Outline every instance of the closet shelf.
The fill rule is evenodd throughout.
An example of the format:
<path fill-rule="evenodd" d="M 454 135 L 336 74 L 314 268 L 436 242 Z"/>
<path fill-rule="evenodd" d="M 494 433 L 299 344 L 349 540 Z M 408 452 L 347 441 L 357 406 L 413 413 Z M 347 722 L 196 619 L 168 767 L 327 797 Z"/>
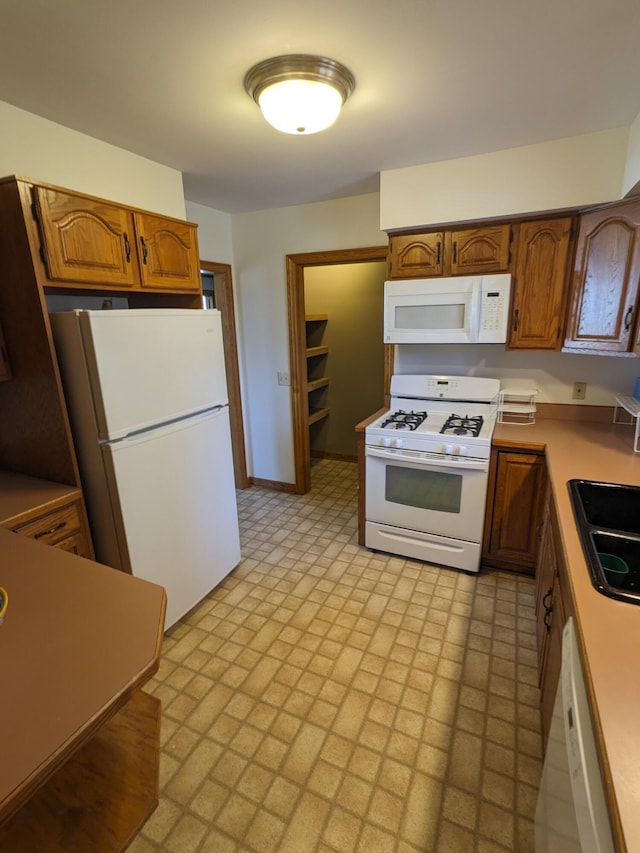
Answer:
<path fill-rule="evenodd" d="M 315 357 L 326 356 L 329 352 L 329 347 L 325 345 L 319 345 L 326 331 L 326 323 L 329 314 L 321 313 L 314 313 L 305 315 L 306 327 L 306 339 L 308 414 L 308 425 L 310 426 L 328 417 L 330 412 L 328 407 L 317 405 L 322 402 L 327 402 L 325 394 L 330 382 L 329 377 L 316 375 L 325 368 L 325 362 L 313 361 Z M 325 389 L 322 393 L 312 397 L 313 393 L 321 389 Z"/>
<path fill-rule="evenodd" d="M 308 420 L 309 426 L 327 417 L 330 412 L 330 408 L 322 408 L 320 409 L 310 409 L 309 412 Z"/>
<path fill-rule="evenodd" d="M 330 351 L 328 346 L 314 346 L 306 349 L 306 355 L 307 359 L 326 354 Z"/>

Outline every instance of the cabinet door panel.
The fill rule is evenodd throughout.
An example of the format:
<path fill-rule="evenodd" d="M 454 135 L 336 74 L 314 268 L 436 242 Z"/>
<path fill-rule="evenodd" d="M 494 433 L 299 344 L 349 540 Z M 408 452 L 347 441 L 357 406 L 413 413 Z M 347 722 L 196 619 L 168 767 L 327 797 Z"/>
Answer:
<path fill-rule="evenodd" d="M 489 539 L 485 554 L 485 562 L 530 574 L 534 573 L 539 546 L 538 529 L 543 513 L 546 476 L 544 457 L 532 454 L 501 451 L 497 454 L 491 523 L 488 535 Z"/>
<path fill-rule="evenodd" d="M 551 609 L 548 619 L 549 628 L 547 644 L 540 687 L 541 695 L 541 711 L 543 738 L 545 745 L 548 738 L 560 674 L 562 658 L 562 632 L 566 621 L 562 596 L 560 590 L 557 573 L 556 572 L 551 598 Z"/>
<path fill-rule="evenodd" d="M 517 245 L 517 255 L 514 273 L 511 321 L 508 347 L 514 349 L 559 350 L 563 339 L 565 309 L 567 290 L 566 283 L 572 225 L 571 218 L 529 222 L 520 224 Z"/>
<path fill-rule="evenodd" d="M 509 259 L 511 228 L 509 224 L 496 226 L 456 231 L 447 234 L 447 256 L 449 260 L 451 274 L 506 272 L 509 268 Z"/>
<path fill-rule="evenodd" d="M 201 286 L 197 237 L 197 228 L 189 223 L 170 220 L 149 214 L 135 213 L 136 234 L 142 286 L 157 289 L 162 289 L 200 291 Z"/>
<path fill-rule="evenodd" d="M 443 275 L 444 243 L 444 234 L 440 232 L 419 235 L 391 236 L 389 245 L 390 257 L 390 277 L 395 278 L 416 278 Z"/>
<path fill-rule="evenodd" d="M 536 629 L 538 656 L 539 680 L 540 685 L 546 659 L 546 655 L 550 630 L 550 612 L 552 608 L 552 599 L 554 579 L 556 572 L 556 557 L 549 508 L 550 495 L 547 491 L 546 505 L 543 530 L 543 534 L 536 566 Z"/>
<path fill-rule="evenodd" d="M 53 281 L 99 283 L 133 287 L 137 278 L 137 271 L 132 253 L 133 225 L 130 213 L 116 205 L 43 187 L 36 187 L 36 195 L 48 277 Z"/>
<path fill-rule="evenodd" d="M 625 206 L 621 205 L 587 214 L 582 218 L 578 240 L 573 285 L 571 316 L 565 346 L 576 349 L 592 349 L 616 352 L 629 351 L 632 329 L 636 320 L 636 303 L 640 273 L 640 204 Z"/>

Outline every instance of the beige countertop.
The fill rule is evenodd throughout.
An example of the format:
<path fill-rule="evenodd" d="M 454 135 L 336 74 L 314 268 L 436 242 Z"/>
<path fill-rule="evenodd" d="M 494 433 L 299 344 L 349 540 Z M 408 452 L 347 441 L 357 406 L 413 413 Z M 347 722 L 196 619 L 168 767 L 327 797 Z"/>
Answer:
<path fill-rule="evenodd" d="M 0 526 L 9 527 L 23 516 L 35 510 L 42 512 L 46 511 L 49 506 L 54 507 L 58 506 L 61 501 L 81 498 L 81 491 L 77 487 L 55 483 L 10 472 L 0 471 Z"/>
<path fill-rule="evenodd" d="M 565 561 L 568 571 L 582 646 L 587 680 L 591 682 L 594 711 L 598 717 L 625 841 L 629 852 L 640 851 L 640 643 L 640 606 L 614 600 L 597 592 L 592 584 L 575 523 L 567 483 L 570 479 L 589 479 L 640 486 L 640 454 L 633 453 L 633 433 L 630 427 L 603 423 L 542 419 L 530 426 L 497 424 L 493 443 L 514 442 L 545 448 L 550 480 L 559 521 Z"/>
<path fill-rule="evenodd" d="M 164 588 L 6 530 L 0 530 L 0 585 L 8 591 L 9 603 L 0 631 L 0 729 L 3 739 L 0 766 L 0 823 L 23 803 L 84 743 L 98 730 L 157 669 L 162 639 L 166 598 Z"/>

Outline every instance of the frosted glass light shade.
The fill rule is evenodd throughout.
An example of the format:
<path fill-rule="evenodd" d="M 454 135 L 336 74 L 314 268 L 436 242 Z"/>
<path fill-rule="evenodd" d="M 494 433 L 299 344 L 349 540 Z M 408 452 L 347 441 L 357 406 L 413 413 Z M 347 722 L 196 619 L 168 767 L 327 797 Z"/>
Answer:
<path fill-rule="evenodd" d="M 342 106 L 342 98 L 336 89 L 326 83 L 310 80 L 286 80 L 267 87 L 259 97 L 259 106 L 266 120 L 277 129 L 286 133 L 299 135 L 312 134 L 325 129 L 336 121 Z"/>
<path fill-rule="evenodd" d="M 351 72 L 339 63 L 325 57 L 298 54 L 278 57 L 262 61 L 247 72 L 244 83 L 247 92 L 259 106 L 266 120 L 280 131 L 295 135 L 309 135 L 325 129 L 334 123 L 343 105 L 355 87 L 355 80 Z"/>

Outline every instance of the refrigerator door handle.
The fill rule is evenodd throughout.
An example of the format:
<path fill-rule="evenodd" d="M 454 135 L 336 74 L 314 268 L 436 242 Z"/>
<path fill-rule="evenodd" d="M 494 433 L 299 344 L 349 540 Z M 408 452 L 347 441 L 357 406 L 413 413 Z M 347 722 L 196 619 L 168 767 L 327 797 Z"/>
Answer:
<path fill-rule="evenodd" d="M 213 416 L 217 416 L 228 410 L 228 404 L 220 404 L 197 412 L 155 424 L 153 426 L 132 431 L 124 435 L 111 439 L 102 439 L 98 441 L 100 445 L 116 446 L 123 443 L 139 441 L 151 436 L 156 435 L 168 430 L 179 428 L 189 423 L 196 423 L 201 420 L 204 420 Z"/>

